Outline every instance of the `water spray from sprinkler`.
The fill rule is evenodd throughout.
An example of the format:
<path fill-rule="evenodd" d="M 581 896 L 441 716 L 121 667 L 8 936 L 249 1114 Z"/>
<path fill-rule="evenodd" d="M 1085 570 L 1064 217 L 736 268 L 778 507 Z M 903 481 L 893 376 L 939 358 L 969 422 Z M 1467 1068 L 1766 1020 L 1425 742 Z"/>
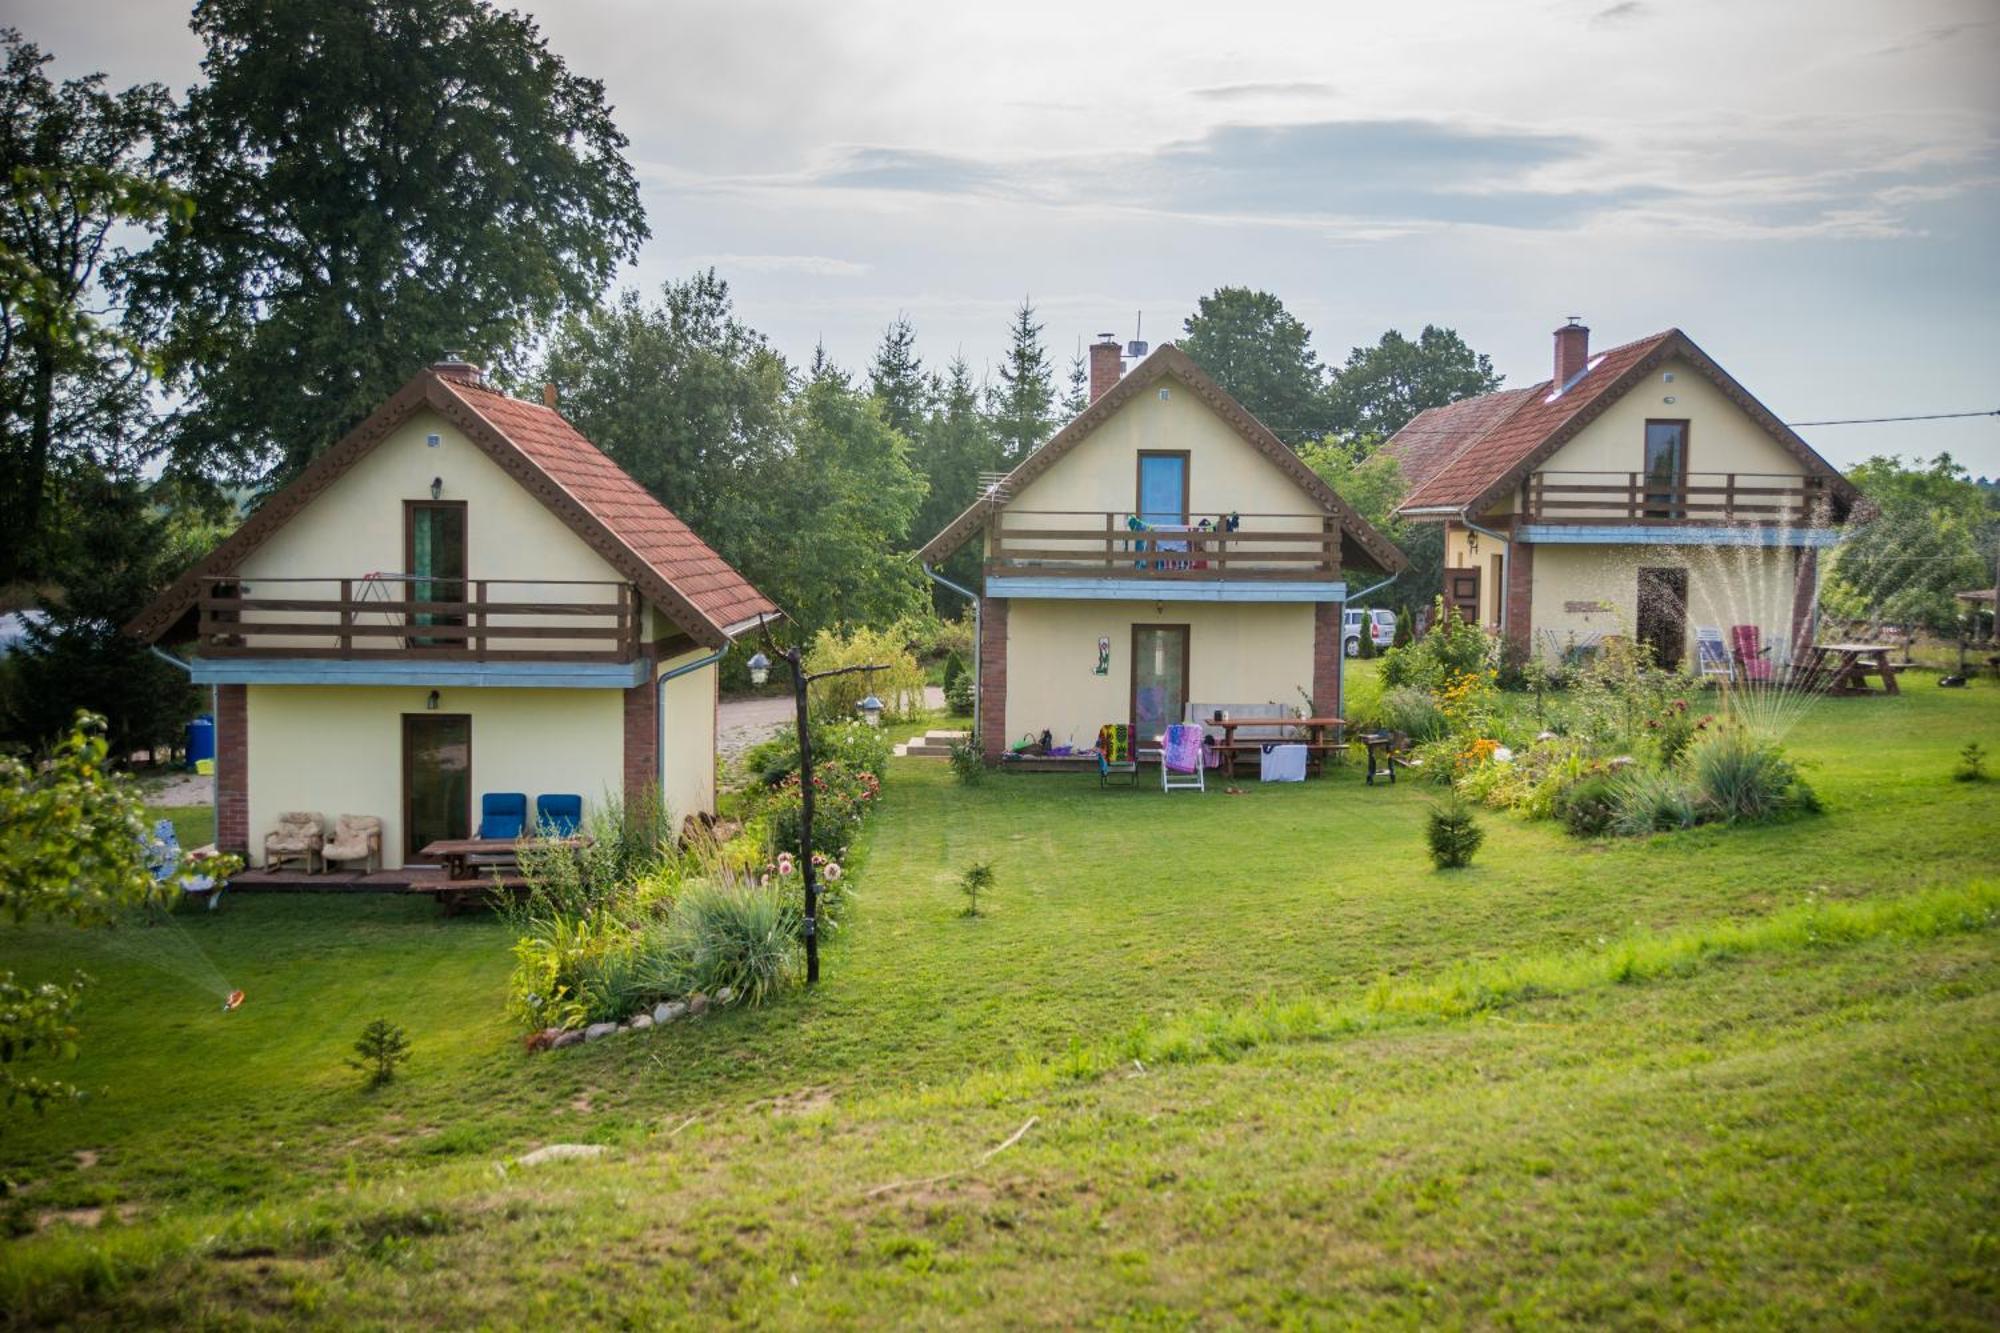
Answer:
<path fill-rule="evenodd" d="M 222 1009 L 225 1013 L 240 1007 L 245 998 L 245 991 L 238 989 L 230 992 L 223 1004 Z"/>

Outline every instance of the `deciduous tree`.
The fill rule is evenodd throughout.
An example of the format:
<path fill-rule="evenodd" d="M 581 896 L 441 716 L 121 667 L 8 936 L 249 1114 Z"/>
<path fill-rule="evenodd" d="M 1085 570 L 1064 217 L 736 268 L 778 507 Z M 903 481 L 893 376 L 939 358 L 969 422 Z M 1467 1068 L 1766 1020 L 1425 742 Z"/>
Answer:
<path fill-rule="evenodd" d="M 1497 390 L 1503 379 L 1493 371 L 1489 356 L 1474 352 L 1454 330 L 1426 325 L 1414 342 L 1395 330 L 1386 331 L 1375 346 L 1353 348 L 1343 366 L 1334 372 L 1330 394 L 1331 430 L 1387 438 L 1421 411 Z"/>
<path fill-rule="evenodd" d="M 450 349 L 483 361 L 505 360 L 527 333 L 564 310 L 589 304 L 648 234 L 634 177 L 600 83 L 572 72 L 527 17 L 473 0 L 199 0 L 191 24 L 205 46 L 204 82 L 192 89 L 165 150 L 176 181 L 194 201 L 193 217 L 171 227 L 135 269 L 134 311 L 140 327 L 161 334 L 170 378 L 184 405 L 172 423 L 173 465 L 186 471 L 289 476 L 358 422 L 413 372 Z"/>
<path fill-rule="evenodd" d="M 150 228 L 179 203 L 148 158 L 171 109 L 165 90 L 154 84 L 108 93 L 101 74 L 52 83 L 43 70 L 51 58 L 12 29 L 0 30 L 0 306 L 0 584 L 49 573 L 44 545 L 57 482 L 65 471 L 129 460 L 144 399 L 145 367 L 138 350 L 109 315 L 106 286 L 126 255 L 114 238 L 119 228 Z"/>
<path fill-rule="evenodd" d="M 1239 287 L 1223 287 L 1200 299 L 1196 312 L 1185 320 L 1178 347 L 1280 438 L 1294 445 L 1317 438 L 1327 430 L 1326 372 L 1311 346 L 1311 332 L 1271 293 Z"/>

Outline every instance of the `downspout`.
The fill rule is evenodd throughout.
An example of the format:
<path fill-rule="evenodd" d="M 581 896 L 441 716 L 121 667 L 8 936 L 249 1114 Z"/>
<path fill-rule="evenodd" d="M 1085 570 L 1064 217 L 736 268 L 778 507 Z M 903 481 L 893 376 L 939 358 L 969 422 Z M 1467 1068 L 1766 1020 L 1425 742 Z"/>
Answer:
<path fill-rule="evenodd" d="M 1347 697 L 1345 691 L 1344 613 L 1348 605 L 1396 581 L 1399 575 L 1393 574 L 1388 577 L 1355 593 L 1346 594 L 1342 603 L 1343 623 L 1337 627 L 1337 689 L 1341 708 L 1345 710 Z M 1373 627 L 1372 622 L 1364 620 L 1363 633 L 1372 637 Z"/>
<path fill-rule="evenodd" d="M 729 644 L 706 656 L 671 669 L 659 675 L 656 680 L 656 786 L 663 803 L 667 776 L 666 717 L 664 702 L 664 687 L 671 680 L 715 664 L 726 654 Z"/>
<path fill-rule="evenodd" d="M 153 644 L 146 644 L 147 652 L 185 672 L 192 682 L 193 670 L 192 665 Z M 219 774 L 211 776 L 211 811 L 219 833 Z M 219 726 L 219 697 L 217 687 L 210 685 L 210 716 L 213 726 Z M 220 743 L 217 737 L 216 756 L 219 767 Z"/>
<path fill-rule="evenodd" d="M 980 595 L 956 583 L 939 573 L 927 562 L 919 562 L 923 572 L 936 583 L 967 598 L 974 612 L 973 672 L 974 686 L 974 705 L 972 731 L 972 740 L 975 747 L 981 743 L 980 716 L 983 705 L 983 693 L 980 687 L 980 662 L 983 640 L 982 627 L 982 600 Z"/>

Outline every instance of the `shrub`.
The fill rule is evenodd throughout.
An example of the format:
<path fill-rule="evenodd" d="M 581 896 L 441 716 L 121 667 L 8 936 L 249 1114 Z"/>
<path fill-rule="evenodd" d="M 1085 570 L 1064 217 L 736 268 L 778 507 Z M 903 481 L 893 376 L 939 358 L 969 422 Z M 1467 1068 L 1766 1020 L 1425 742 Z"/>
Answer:
<path fill-rule="evenodd" d="M 1646 728 L 1651 735 L 1662 764 L 1671 767 L 1677 764 L 1698 735 L 1706 731 L 1713 718 L 1708 715 L 1696 717 L 1685 698 L 1670 700 L 1656 715 L 1646 721 Z"/>
<path fill-rule="evenodd" d="M 974 862 L 967 866 L 959 878 L 958 885 L 967 902 L 961 914 L 968 917 L 977 917 L 981 915 L 979 903 L 981 894 L 990 890 L 995 881 L 995 872 L 990 862 Z"/>
<path fill-rule="evenodd" d="M 1761 740 L 1745 729 L 1732 727 L 1717 733 L 1693 751 L 1693 776 L 1702 800 L 1716 817 L 1730 822 L 1764 820 L 1792 810 L 1817 810 L 1817 800 L 1775 744 Z"/>
<path fill-rule="evenodd" d="M 592 989 L 590 983 L 599 976 L 598 959 L 618 941 L 615 927 L 604 914 L 575 915 L 561 910 L 542 911 L 532 902 L 528 915 L 516 917 L 515 924 L 520 933 L 513 947 L 515 965 L 508 984 L 508 1014 L 527 1029 L 576 1027 L 595 1016 L 615 1016 L 617 998 Z"/>
<path fill-rule="evenodd" d="M 1608 830 L 1618 811 L 1619 785 L 1614 776 L 1604 771 L 1586 771 L 1575 781 L 1560 790 L 1553 802 L 1553 811 L 1572 835 L 1582 837 L 1600 836 Z"/>
<path fill-rule="evenodd" d="M 977 785 L 982 782 L 987 772 L 983 754 L 975 738 L 968 737 L 955 743 L 950 747 L 949 762 L 954 775 L 962 785 Z"/>
<path fill-rule="evenodd" d="M 944 689 L 947 711 L 955 716 L 970 716 L 974 710 L 976 698 L 976 688 L 973 676 L 969 670 L 946 682 Z"/>
<path fill-rule="evenodd" d="M 948 692 L 953 684 L 967 674 L 965 663 L 955 651 L 947 655 L 944 660 L 941 683 Z"/>
<path fill-rule="evenodd" d="M 346 1063 L 363 1073 L 365 1086 L 372 1088 L 381 1086 L 393 1080 L 399 1066 L 407 1062 L 409 1055 L 409 1042 L 403 1029 L 383 1018 L 377 1018 L 367 1025 L 354 1045 L 355 1056 Z"/>
<path fill-rule="evenodd" d="M 815 682 L 809 689 L 809 703 L 814 717 L 836 722 L 854 720 L 861 700 L 871 692 L 883 701 L 885 720 L 904 720 L 920 716 L 925 710 L 926 673 L 907 645 L 907 638 L 893 629 L 884 632 L 861 627 L 844 636 L 831 629 L 818 632 L 805 656 L 805 669 L 811 673 L 851 666 L 878 665 L 886 669 L 874 672 L 857 672 Z"/>
<path fill-rule="evenodd" d="M 1616 780 L 1611 831 L 1626 836 L 1636 836 L 1691 827 L 1699 821 L 1700 799 L 1685 778 L 1670 770 L 1647 770 L 1634 767 Z"/>
<path fill-rule="evenodd" d="M 1981 782 L 1987 780 L 1988 775 L 1985 769 L 1985 753 L 1980 743 L 1972 740 L 1959 753 L 1959 760 L 1953 772 L 1954 780 L 1962 782 Z"/>
<path fill-rule="evenodd" d="M 1392 649 L 1383 656 L 1382 677 L 1385 685 L 1437 690 L 1455 678 L 1469 674 L 1484 674 L 1495 664 L 1499 652 L 1496 638 L 1474 623 L 1461 619 L 1455 611 L 1447 611 L 1440 596 L 1435 603 L 1435 624 L 1424 636 L 1402 647 Z"/>
<path fill-rule="evenodd" d="M 809 727 L 816 768 L 835 761 L 855 770 L 878 774 L 883 773 L 893 748 L 887 732 L 858 720 L 824 721 L 814 719 Z M 784 726 L 771 737 L 746 751 L 742 761 L 745 771 L 767 786 L 776 786 L 798 773 L 799 751 L 796 726 Z"/>
<path fill-rule="evenodd" d="M 1376 709 L 1380 725 L 1386 730 L 1402 732 L 1418 743 L 1444 738 L 1450 729 L 1448 719 L 1435 700 L 1421 689 L 1405 686 L 1387 690 L 1382 695 Z"/>
<path fill-rule="evenodd" d="M 803 908 L 774 885 L 736 884 L 707 879 L 689 885 L 671 917 L 671 952 L 688 985 L 712 996 L 725 986 L 731 990 L 735 1002 L 758 1006 L 775 994 L 797 969 Z"/>
<path fill-rule="evenodd" d="M 1477 823 L 1471 805 L 1454 794 L 1433 804 L 1427 816 L 1426 835 L 1431 858 L 1438 869 L 1462 868 L 1470 864 L 1474 854 L 1483 841 L 1484 833 Z"/>
<path fill-rule="evenodd" d="M 838 760 L 814 764 L 815 801 L 812 850 L 835 856 L 841 854 L 860 824 L 866 810 L 879 796 L 879 780 L 870 771 L 858 771 Z M 803 812 L 799 778 L 795 773 L 773 790 L 767 806 L 775 851 L 795 852 L 799 849 Z"/>

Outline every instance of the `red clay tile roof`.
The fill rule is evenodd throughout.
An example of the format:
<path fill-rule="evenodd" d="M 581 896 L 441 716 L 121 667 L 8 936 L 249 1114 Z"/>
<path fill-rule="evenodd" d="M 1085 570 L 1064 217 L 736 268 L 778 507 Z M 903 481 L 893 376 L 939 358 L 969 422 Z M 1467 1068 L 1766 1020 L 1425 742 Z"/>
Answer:
<path fill-rule="evenodd" d="M 674 515 L 552 409 L 499 394 L 473 379 L 428 368 L 407 383 L 370 417 L 268 499 L 228 538 L 125 626 L 127 632 L 152 641 L 165 636 L 192 610 L 204 578 L 228 572 L 419 409 L 430 408 L 465 431 L 470 440 L 570 527 L 671 620 L 698 642 L 719 648 L 761 615 L 774 618 L 784 614 Z"/>
<path fill-rule="evenodd" d="M 1424 426 L 1425 433 L 1441 424 L 1462 426 L 1446 440 L 1414 440 L 1398 446 L 1399 433 L 1386 446 L 1402 457 L 1404 448 L 1432 465 L 1399 506 L 1399 513 L 1456 511 L 1468 514 L 1482 513 L 1665 360 L 1676 357 L 1703 374 L 1813 474 L 1831 479 L 1836 495 L 1851 503 L 1857 492 L 1844 478 L 1679 330 L 1670 330 L 1592 355 L 1585 373 L 1556 397 L 1552 381 L 1456 404 L 1445 410 L 1464 409 L 1464 414 Z M 1426 412 L 1403 428 L 1407 432 L 1425 422 Z"/>
<path fill-rule="evenodd" d="M 618 542 L 663 579 L 717 629 L 736 627 L 761 615 L 777 619 L 780 610 L 691 530 L 688 526 L 552 409 L 450 378 L 449 387 L 566 492 L 594 516 Z"/>
<path fill-rule="evenodd" d="M 1533 389 L 1515 389 L 1496 392 L 1421 411 L 1383 444 L 1384 451 L 1397 459 L 1406 485 L 1411 491 L 1425 484 L 1468 443 L 1482 435 L 1530 394 Z"/>

